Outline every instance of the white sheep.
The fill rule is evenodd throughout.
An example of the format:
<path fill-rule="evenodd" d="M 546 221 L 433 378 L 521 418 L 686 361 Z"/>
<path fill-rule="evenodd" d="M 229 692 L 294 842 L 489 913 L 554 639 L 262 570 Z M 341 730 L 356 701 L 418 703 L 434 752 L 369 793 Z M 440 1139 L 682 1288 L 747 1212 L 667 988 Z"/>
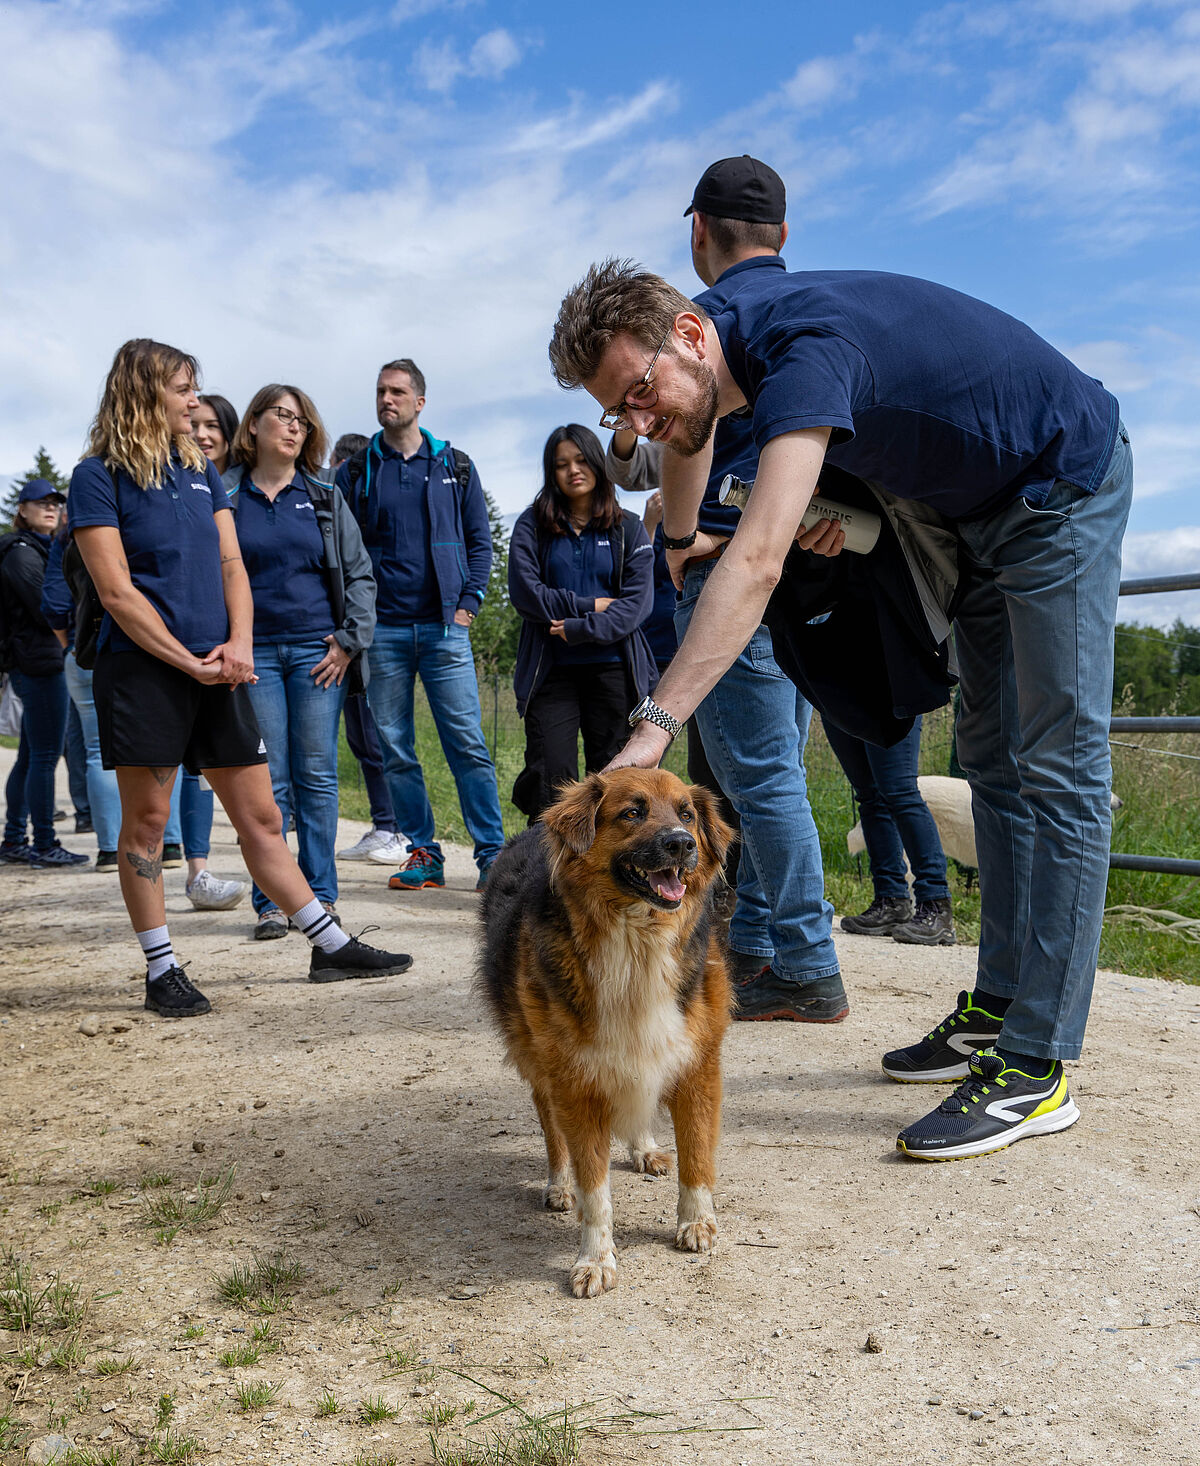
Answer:
<path fill-rule="evenodd" d="M 970 787 L 966 780 L 942 775 L 920 775 L 917 781 L 919 790 L 934 819 L 945 854 L 963 866 L 978 869 Z M 847 835 L 848 851 L 855 856 L 866 851 L 860 822 Z M 1113 810 L 1122 807 L 1122 802 L 1115 794 L 1109 799 Z"/>

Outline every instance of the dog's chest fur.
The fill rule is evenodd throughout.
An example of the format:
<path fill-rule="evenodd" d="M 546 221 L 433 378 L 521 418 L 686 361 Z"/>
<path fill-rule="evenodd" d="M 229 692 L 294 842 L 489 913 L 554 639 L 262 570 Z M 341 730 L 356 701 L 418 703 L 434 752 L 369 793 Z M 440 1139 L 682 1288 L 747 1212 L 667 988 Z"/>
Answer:
<path fill-rule="evenodd" d="M 676 995 L 679 967 L 676 932 L 666 923 L 634 920 L 619 921 L 591 947 L 586 962 L 593 993 L 594 1017 L 590 1041 L 583 1044 L 572 1058 L 584 1077 L 604 1093 L 614 1108 L 614 1129 L 621 1131 L 619 1111 L 648 1116 L 664 1092 L 695 1061 L 696 1050 Z"/>

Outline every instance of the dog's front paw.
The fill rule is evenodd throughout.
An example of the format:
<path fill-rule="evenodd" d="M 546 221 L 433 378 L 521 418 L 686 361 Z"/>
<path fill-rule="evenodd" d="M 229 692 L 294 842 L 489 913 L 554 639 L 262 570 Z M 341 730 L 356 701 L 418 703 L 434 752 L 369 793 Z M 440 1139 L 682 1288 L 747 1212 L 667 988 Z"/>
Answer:
<path fill-rule="evenodd" d="M 575 1204 L 575 1196 L 570 1186 L 556 1183 L 551 1183 L 546 1186 L 543 1195 L 545 1209 L 560 1212 L 570 1211 Z"/>
<path fill-rule="evenodd" d="M 612 1290 L 616 1285 L 616 1256 L 610 1251 L 598 1259 L 579 1259 L 573 1268 L 570 1277 L 572 1294 L 578 1298 L 595 1297 L 606 1291 Z"/>
<path fill-rule="evenodd" d="M 671 1161 L 670 1153 L 657 1149 L 650 1149 L 645 1151 L 633 1150 L 632 1155 L 632 1160 L 635 1170 L 639 1173 L 657 1176 L 663 1176 L 669 1173 Z"/>
<path fill-rule="evenodd" d="M 675 1239 L 675 1246 L 680 1250 L 695 1252 L 710 1252 L 717 1236 L 717 1224 L 714 1216 L 706 1215 L 678 1226 Z"/>

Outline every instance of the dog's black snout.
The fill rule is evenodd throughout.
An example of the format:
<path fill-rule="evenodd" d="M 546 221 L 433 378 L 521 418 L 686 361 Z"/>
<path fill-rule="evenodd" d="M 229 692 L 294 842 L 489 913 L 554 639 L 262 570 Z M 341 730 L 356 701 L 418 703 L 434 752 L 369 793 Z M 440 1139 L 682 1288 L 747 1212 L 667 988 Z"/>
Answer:
<path fill-rule="evenodd" d="M 665 833 L 662 838 L 662 846 L 665 853 L 679 864 L 684 864 L 695 856 L 697 846 L 694 837 L 681 827 Z"/>

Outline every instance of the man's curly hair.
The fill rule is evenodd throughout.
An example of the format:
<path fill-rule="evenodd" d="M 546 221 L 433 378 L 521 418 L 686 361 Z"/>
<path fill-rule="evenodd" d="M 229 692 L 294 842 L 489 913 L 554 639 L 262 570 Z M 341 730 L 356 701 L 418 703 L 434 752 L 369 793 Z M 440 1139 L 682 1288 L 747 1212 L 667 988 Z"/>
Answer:
<path fill-rule="evenodd" d="M 663 279 L 628 259 L 610 258 L 592 266 L 582 280 L 571 289 L 563 299 L 548 350 L 552 371 L 560 386 L 573 390 L 597 374 L 604 352 L 617 335 L 626 334 L 653 353 L 681 312 L 690 312 L 708 321 L 704 311 Z"/>

